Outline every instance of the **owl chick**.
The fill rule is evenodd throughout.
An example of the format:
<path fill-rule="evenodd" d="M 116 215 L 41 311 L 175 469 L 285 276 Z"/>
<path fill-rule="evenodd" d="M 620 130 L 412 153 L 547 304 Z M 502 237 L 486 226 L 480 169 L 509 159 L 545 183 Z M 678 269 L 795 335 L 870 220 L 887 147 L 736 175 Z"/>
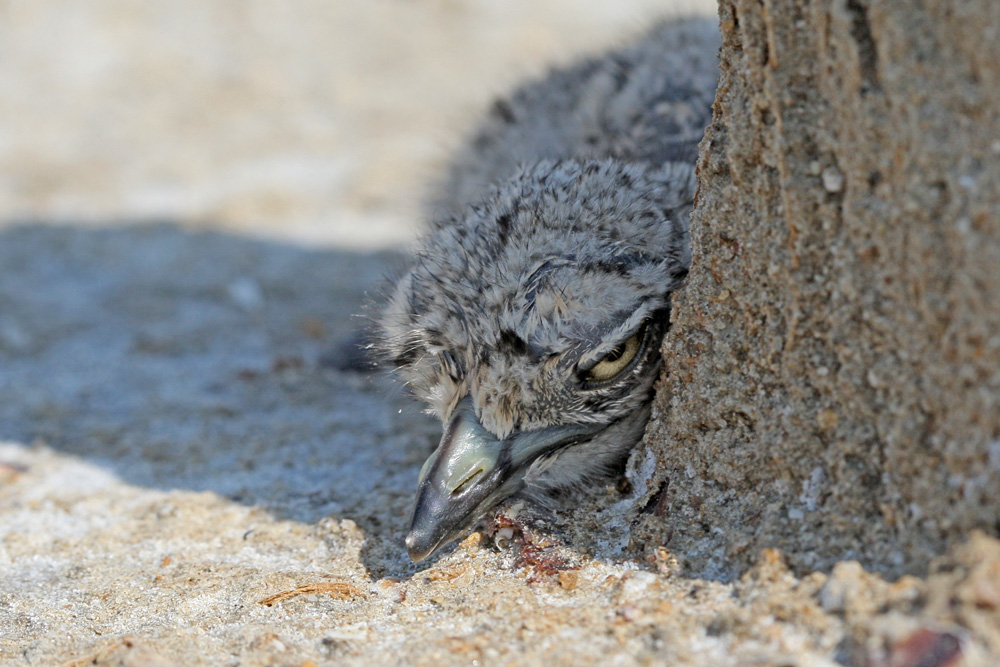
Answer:
<path fill-rule="evenodd" d="M 378 316 L 377 346 L 408 387 L 445 426 L 440 444 L 421 469 L 407 546 L 410 557 L 418 562 L 462 534 L 505 499 L 515 494 L 535 496 L 600 480 L 616 469 L 642 436 L 661 363 L 659 347 L 669 324 L 670 293 L 681 284 L 690 262 L 687 227 L 695 191 L 694 164 L 697 144 L 709 119 L 717 72 L 717 37 L 713 22 L 689 19 L 660 26 L 634 46 L 548 75 L 496 102 L 480 130 L 454 162 L 435 205 L 430 228 L 405 275 L 396 284 Z"/>

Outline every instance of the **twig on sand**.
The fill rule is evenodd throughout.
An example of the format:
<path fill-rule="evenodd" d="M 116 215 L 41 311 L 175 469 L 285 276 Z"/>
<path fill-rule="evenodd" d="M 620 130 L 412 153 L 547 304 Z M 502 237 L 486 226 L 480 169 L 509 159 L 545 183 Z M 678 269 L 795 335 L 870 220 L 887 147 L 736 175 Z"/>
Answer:
<path fill-rule="evenodd" d="M 363 596 L 360 590 L 350 584 L 338 582 L 318 582 L 314 583 L 304 584 L 292 590 L 284 591 L 260 600 L 259 604 L 270 606 L 278 602 L 297 596 L 307 594 L 326 594 L 334 598 L 345 600 L 355 597 Z"/>

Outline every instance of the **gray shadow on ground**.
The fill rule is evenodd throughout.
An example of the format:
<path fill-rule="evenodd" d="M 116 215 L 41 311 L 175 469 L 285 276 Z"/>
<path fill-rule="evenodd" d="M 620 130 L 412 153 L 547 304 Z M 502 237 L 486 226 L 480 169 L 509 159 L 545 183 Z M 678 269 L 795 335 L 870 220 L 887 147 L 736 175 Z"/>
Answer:
<path fill-rule="evenodd" d="M 189 231 L 168 223 L 125 225 L 101 228 L 36 223 L 0 228 L 0 440 L 41 444 L 101 465 L 129 484 L 163 490 L 209 491 L 244 505 L 262 507 L 276 517 L 314 525 L 326 518 L 354 520 L 366 535 L 360 559 L 374 577 L 406 577 L 433 564 L 437 558 L 415 565 L 409 562 L 403 542 L 419 468 L 440 438 L 440 426 L 383 374 L 358 369 L 357 343 L 367 321 L 360 314 L 405 261 L 401 254 L 306 248 L 219 232 Z M 581 520 L 572 500 L 529 511 L 575 551 L 607 540 L 612 531 L 604 517 L 587 511 Z M 559 526 L 593 524 L 574 538 Z M 598 508 L 619 501 L 596 488 Z"/>
<path fill-rule="evenodd" d="M 402 262 L 400 255 L 306 248 L 215 232 L 186 231 L 170 223 L 88 228 L 77 225 L 25 224 L 0 230 L 0 440 L 39 444 L 101 464 L 129 484 L 153 488 L 210 491 L 242 504 L 262 506 L 277 517 L 313 524 L 328 516 L 354 520 L 367 534 L 363 557 L 372 573 L 411 571 L 402 541 L 419 466 L 436 443 L 438 427 L 384 377 L 357 371 L 353 350 L 366 300 Z"/>

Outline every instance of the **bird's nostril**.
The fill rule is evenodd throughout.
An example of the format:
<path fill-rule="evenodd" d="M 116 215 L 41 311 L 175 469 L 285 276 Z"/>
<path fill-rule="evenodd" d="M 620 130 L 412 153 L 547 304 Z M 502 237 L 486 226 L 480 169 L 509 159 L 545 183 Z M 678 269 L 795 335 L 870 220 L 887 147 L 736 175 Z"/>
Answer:
<path fill-rule="evenodd" d="M 454 488 L 451 493 L 452 496 L 459 495 L 465 490 L 471 486 L 480 479 L 485 472 L 485 469 L 480 468 L 473 471 Z"/>

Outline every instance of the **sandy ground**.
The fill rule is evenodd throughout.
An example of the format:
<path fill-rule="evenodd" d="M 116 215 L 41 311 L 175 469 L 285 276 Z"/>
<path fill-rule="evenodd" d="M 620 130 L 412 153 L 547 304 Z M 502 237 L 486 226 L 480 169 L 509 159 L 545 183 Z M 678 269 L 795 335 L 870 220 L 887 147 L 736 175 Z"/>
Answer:
<path fill-rule="evenodd" d="M 837 662 L 907 665 L 928 652 L 981 665 L 1000 650 L 1000 546 L 979 536 L 941 562 L 929 579 L 886 582 L 846 562 L 829 574 L 792 575 L 774 551 L 737 582 L 687 578 L 666 549 L 632 558 L 622 517 L 630 496 L 609 484 L 555 517 L 515 505 L 488 536 L 478 533 L 431 563 L 409 564 L 401 541 L 419 465 L 436 443 L 439 428 L 385 380 L 351 370 L 349 348 L 365 298 L 402 259 L 386 249 L 407 244 L 416 232 L 421 193 L 475 111 L 491 94 L 553 60 L 614 43 L 671 6 L 640 2 L 580 4 L 420 2 L 282 3 L 0 3 L 0 411 L 0 663 L 78 665 L 560 664 L 827 665 Z"/>

